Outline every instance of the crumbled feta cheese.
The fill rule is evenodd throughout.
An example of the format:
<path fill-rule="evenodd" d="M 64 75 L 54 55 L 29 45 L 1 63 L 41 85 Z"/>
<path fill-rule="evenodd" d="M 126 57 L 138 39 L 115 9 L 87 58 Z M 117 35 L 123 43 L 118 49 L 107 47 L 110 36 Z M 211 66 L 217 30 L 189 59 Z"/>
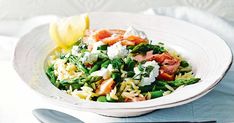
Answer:
<path fill-rule="evenodd" d="M 144 65 L 143 63 L 143 67 L 152 66 L 154 67 L 152 71 L 150 73 L 149 77 L 143 77 L 140 83 L 140 86 L 149 85 L 153 82 L 155 81 L 155 79 L 159 74 L 159 69 L 160 67 L 157 62 L 153 61 L 147 61 Z"/>
<path fill-rule="evenodd" d="M 116 43 L 113 45 L 107 48 L 107 54 L 110 59 L 118 58 L 122 58 L 126 56 L 127 56 L 128 52 L 128 49 L 127 51 L 126 46 L 122 46 L 120 42 Z"/>
<path fill-rule="evenodd" d="M 114 70 L 112 64 L 109 64 L 107 68 L 110 72 L 113 72 Z"/>
<path fill-rule="evenodd" d="M 140 76 L 139 75 L 141 72 L 137 66 L 135 68 L 134 66 L 135 79 L 140 79 Z"/>
<path fill-rule="evenodd" d="M 96 71 L 92 73 L 91 72 L 91 76 L 101 76 L 104 78 L 102 79 L 107 79 L 111 77 L 111 72 L 107 69 L 106 68 L 102 68 L 101 70 Z"/>
<path fill-rule="evenodd" d="M 102 79 L 107 79 L 111 77 L 111 74 L 114 70 L 111 64 L 109 64 L 107 68 L 102 68 L 99 70 L 92 73 L 91 72 L 91 76 L 101 76 L 104 78 Z"/>
<path fill-rule="evenodd" d="M 93 64 L 96 60 L 97 62 L 98 56 L 96 53 L 85 52 L 84 56 L 80 59 L 83 64 Z"/>
<path fill-rule="evenodd" d="M 137 36 L 138 36 L 143 39 L 146 39 L 147 38 L 146 34 L 142 31 L 140 31 L 131 26 L 126 30 L 126 31 L 124 35 L 124 38 L 126 38 L 132 35 Z"/>
<path fill-rule="evenodd" d="M 93 43 L 93 48 L 91 52 L 92 53 L 100 53 L 100 50 L 97 50 L 99 46 L 106 45 L 101 41 Z"/>
<path fill-rule="evenodd" d="M 78 56 L 79 52 L 81 49 L 80 50 L 79 46 L 73 46 L 71 51 L 73 52 L 71 54 L 75 56 Z"/>
<path fill-rule="evenodd" d="M 154 83 L 155 79 L 159 74 L 159 69 L 160 67 L 157 62 L 153 61 L 147 61 L 146 63 L 141 66 L 145 69 L 147 66 L 152 66 L 154 67 L 152 71 L 150 72 L 149 77 L 142 77 L 141 82 L 138 84 L 141 86 L 150 85 L 153 81 Z M 138 67 L 135 67 L 134 70 L 136 77 L 134 78 L 139 79 L 140 79 L 140 76 L 136 76 L 139 75 L 141 72 Z"/>

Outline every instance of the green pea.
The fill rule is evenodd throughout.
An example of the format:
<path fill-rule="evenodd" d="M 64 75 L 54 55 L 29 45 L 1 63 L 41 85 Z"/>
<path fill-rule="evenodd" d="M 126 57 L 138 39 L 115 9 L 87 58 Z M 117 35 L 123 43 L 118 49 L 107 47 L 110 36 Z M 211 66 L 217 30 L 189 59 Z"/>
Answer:
<path fill-rule="evenodd" d="M 98 102 L 107 102 L 107 100 L 105 96 L 99 96 L 97 99 Z"/>
<path fill-rule="evenodd" d="M 46 71 L 46 73 L 52 83 L 55 85 L 57 78 L 54 73 L 54 68 L 52 64 Z"/>
<path fill-rule="evenodd" d="M 114 69 L 116 69 L 120 70 L 123 65 L 124 65 L 124 61 L 120 58 L 114 58 L 111 62 L 112 65 Z"/>

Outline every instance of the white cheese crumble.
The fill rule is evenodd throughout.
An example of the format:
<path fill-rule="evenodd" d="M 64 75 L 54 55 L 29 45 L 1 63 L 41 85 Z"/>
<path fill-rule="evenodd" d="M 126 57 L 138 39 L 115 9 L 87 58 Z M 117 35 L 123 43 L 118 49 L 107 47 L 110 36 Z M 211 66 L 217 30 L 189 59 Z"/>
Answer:
<path fill-rule="evenodd" d="M 126 48 L 126 46 L 122 46 L 120 42 L 119 42 L 117 43 L 116 43 L 113 45 L 107 48 L 107 54 L 110 59 L 119 58 L 124 58 L 126 55 L 127 57 L 128 51 Z"/>
<path fill-rule="evenodd" d="M 91 52 L 92 53 L 100 53 L 100 50 L 98 50 L 98 46 L 99 47 L 103 45 L 106 45 L 101 41 L 93 43 L 93 48 Z"/>
<path fill-rule="evenodd" d="M 111 72 L 115 71 L 113 68 L 112 64 L 109 64 L 107 68 L 110 72 Z"/>
<path fill-rule="evenodd" d="M 155 79 L 159 74 L 159 69 L 160 67 L 157 62 L 153 61 L 147 61 L 146 63 L 141 66 L 145 69 L 147 66 L 152 66 L 154 67 L 152 71 L 150 72 L 149 77 L 142 77 L 141 82 L 140 81 L 139 86 L 142 86 L 149 85 L 155 81 Z M 141 73 L 141 71 L 137 68 L 139 67 L 135 67 L 134 70 L 135 74 L 137 75 Z M 135 77 L 139 79 L 141 77 L 139 76 Z"/>
<path fill-rule="evenodd" d="M 111 77 L 111 72 L 115 69 L 113 69 L 111 64 L 109 64 L 107 68 L 102 68 L 99 70 L 92 73 L 91 72 L 91 76 L 101 76 L 104 78 L 102 79 L 107 79 Z"/>
<path fill-rule="evenodd" d="M 110 79 L 111 73 L 108 69 L 104 68 L 104 69 L 99 70 L 92 73 L 91 72 L 91 76 L 102 76 L 104 80 L 105 79 L 108 79 L 109 77 Z"/>
<path fill-rule="evenodd" d="M 99 55 L 95 53 L 85 52 L 84 55 L 80 60 L 83 64 L 93 64 L 96 60 L 97 62 L 98 56 Z"/>
<path fill-rule="evenodd" d="M 137 66 L 135 68 L 134 66 L 135 79 L 140 79 L 140 76 L 139 75 L 141 72 Z M 137 76 L 136 77 L 136 75 L 137 75 Z"/>
<path fill-rule="evenodd" d="M 146 34 L 142 31 L 140 31 L 131 26 L 126 30 L 126 31 L 124 35 L 124 38 L 126 38 L 133 35 L 135 36 L 139 36 L 140 38 L 145 39 L 147 38 Z"/>

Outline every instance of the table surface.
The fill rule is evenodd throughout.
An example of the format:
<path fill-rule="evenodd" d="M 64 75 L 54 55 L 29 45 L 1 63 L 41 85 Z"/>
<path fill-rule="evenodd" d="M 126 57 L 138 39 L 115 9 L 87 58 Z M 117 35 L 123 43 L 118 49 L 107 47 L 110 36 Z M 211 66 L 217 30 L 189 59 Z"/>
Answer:
<path fill-rule="evenodd" d="M 6 123 L 10 122 L 12 123 L 17 122 L 38 123 L 38 122 L 32 114 L 32 110 L 36 108 L 47 108 L 58 109 L 78 117 L 82 120 L 87 122 L 91 122 L 95 120 L 101 121 L 100 119 L 105 122 L 112 121 L 132 121 L 131 118 L 120 119 L 118 118 L 111 118 L 98 115 L 93 113 L 76 111 L 71 110 L 64 108 L 51 105 L 43 100 L 43 98 L 39 96 L 34 92 L 27 86 L 22 82 L 14 70 L 12 66 L 11 59 L 11 55 L 13 52 L 14 44 L 17 40 L 20 35 L 19 31 L 21 30 L 21 26 L 23 25 L 25 26 L 24 22 L 18 21 L 0 21 L 0 35 L 4 35 L 11 36 L 14 38 L 2 37 L 0 36 L 0 54 L 4 54 L 0 59 L 0 73 L 1 77 L 0 94 L 1 99 L 0 104 L 0 123 Z M 148 113 L 149 117 L 157 117 L 163 121 L 163 120 L 167 121 L 169 119 L 163 119 L 163 116 L 174 115 L 177 113 L 194 113 L 194 118 L 197 113 L 203 113 L 205 117 L 195 118 L 202 120 L 214 120 L 218 117 L 214 117 L 208 113 L 204 113 L 208 110 L 212 110 L 218 113 L 224 112 L 221 107 L 213 108 L 217 105 L 209 106 L 203 110 L 199 112 L 191 112 L 189 106 L 194 106 L 191 108 L 203 108 L 197 106 L 198 103 L 203 102 L 216 101 L 214 100 L 210 100 L 205 97 L 210 96 L 219 96 L 224 98 L 219 98 L 225 100 L 228 98 L 232 98 L 232 101 L 223 102 L 223 104 L 216 104 L 219 105 L 227 105 L 234 110 L 234 96 L 232 95 L 225 96 L 225 93 L 220 92 L 219 90 L 222 86 L 222 81 L 215 89 L 208 94 L 201 98 L 189 104 L 184 105 L 177 108 L 172 108 L 153 112 L 153 113 L 149 114 Z M 4 41 L 12 41 L 11 46 L 7 46 L 11 49 L 4 49 Z M 225 116 L 234 120 L 233 116 L 234 112 L 226 112 Z M 226 80 L 230 79 L 234 72 L 231 71 L 227 76 Z M 181 112 L 177 109 L 184 109 L 188 108 L 187 112 Z M 230 22 L 230 24 L 234 25 L 234 22 Z M 167 112 L 167 114 L 163 114 L 163 112 Z M 144 117 L 141 121 L 145 121 Z M 176 118 L 172 119 L 169 120 L 176 120 Z M 91 120 L 90 117 L 95 118 Z M 158 113 L 161 116 L 157 116 Z M 150 121 L 150 119 L 147 120 Z"/>

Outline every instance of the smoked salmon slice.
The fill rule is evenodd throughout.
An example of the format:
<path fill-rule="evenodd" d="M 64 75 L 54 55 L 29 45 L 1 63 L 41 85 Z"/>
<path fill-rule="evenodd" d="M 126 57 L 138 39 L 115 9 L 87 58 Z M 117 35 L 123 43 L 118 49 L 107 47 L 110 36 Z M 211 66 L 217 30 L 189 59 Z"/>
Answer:
<path fill-rule="evenodd" d="M 111 37 L 112 34 L 111 31 L 104 29 L 100 29 L 102 30 L 98 30 L 94 32 L 93 37 L 96 41 L 99 41 L 106 38 Z"/>

